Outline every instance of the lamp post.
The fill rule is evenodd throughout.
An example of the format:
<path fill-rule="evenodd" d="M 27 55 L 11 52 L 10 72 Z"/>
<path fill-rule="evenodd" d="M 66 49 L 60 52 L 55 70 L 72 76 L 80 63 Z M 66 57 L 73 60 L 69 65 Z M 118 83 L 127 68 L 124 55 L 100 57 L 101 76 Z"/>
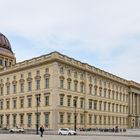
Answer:
<path fill-rule="evenodd" d="M 36 110 L 37 108 L 36 113 L 36 134 L 38 135 L 39 134 L 38 130 L 39 126 L 39 119 L 38 121 L 39 118 L 38 113 L 38 109 L 40 101 L 40 95 L 39 93 L 36 97 L 36 102 L 37 106 Z"/>
<path fill-rule="evenodd" d="M 76 107 L 77 103 L 75 99 L 74 101 L 74 105 L 75 109 L 74 116 L 74 130 L 76 131 L 77 118 L 76 113 Z"/>

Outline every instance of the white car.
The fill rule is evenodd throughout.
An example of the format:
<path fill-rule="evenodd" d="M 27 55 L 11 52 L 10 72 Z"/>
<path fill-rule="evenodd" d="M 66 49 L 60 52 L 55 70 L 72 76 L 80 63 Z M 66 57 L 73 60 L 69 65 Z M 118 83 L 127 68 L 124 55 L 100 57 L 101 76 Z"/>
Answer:
<path fill-rule="evenodd" d="M 68 128 L 61 128 L 58 130 L 58 134 L 61 135 L 76 135 L 77 134 L 76 131 L 72 130 L 71 130 Z"/>
<path fill-rule="evenodd" d="M 24 128 L 13 128 L 8 130 L 10 131 L 8 132 L 13 133 L 24 133 Z"/>

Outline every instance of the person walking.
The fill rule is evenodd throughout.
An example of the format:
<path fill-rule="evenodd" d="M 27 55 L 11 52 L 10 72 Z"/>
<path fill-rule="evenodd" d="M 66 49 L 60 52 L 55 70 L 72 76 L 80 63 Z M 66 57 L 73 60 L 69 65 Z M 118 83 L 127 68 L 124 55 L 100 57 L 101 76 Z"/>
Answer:
<path fill-rule="evenodd" d="M 43 137 L 44 128 L 43 125 L 40 127 L 40 136 Z"/>

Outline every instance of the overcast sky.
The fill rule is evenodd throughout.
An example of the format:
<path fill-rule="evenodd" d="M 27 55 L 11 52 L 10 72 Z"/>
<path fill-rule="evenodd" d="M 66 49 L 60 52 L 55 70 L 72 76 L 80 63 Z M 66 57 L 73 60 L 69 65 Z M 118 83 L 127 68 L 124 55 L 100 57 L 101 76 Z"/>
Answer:
<path fill-rule="evenodd" d="M 53 51 L 57 51 L 81 61 L 89 64 L 124 78 L 128 80 L 133 80 L 140 83 L 140 14 L 140 0 L 0 0 L 0 32 L 4 34 L 10 41 L 18 62 L 42 55 L 47 54 Z"/>

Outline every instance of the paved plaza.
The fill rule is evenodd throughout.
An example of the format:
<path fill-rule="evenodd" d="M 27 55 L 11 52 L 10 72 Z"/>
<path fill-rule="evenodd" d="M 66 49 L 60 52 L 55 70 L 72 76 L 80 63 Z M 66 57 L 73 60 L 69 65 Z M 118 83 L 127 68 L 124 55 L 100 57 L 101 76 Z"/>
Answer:
<path fill-rule="evenodd" d="M 99 136 L 67 136 L 51 135 L 44 135 L 43 138 L 38 135 L 21 134 L 20 134 L 0 134 L 0 140 L 140 140 L 140 137 L 132 137 L 128 136 L 130 137 L 124 136 L 101 136 L 103 135 Z"/>
<path fill-rule="evenodd" d="M 26 132 L 25 134 L 9 134 L 11 133 L 4 134 L 1 130 L 0 132 L 1 132 L 0 136 L 0 140 L 140 140 L 140 129 L 135 130 L 131 129 L 127 130 L 127 132 L 111 133 L 113 132 L 92 132 L 94 131 L 86 132 L 82 132 L 78 131 L 76 136 L 63 136 L 57 135 L 57 134 L 56 130 L 55 132 L 45 131 L 45 135 L 42 137 L 44 138 L 40 137 L 40 135 L 36 135 L 35 133 L 30 134 Z"/>

